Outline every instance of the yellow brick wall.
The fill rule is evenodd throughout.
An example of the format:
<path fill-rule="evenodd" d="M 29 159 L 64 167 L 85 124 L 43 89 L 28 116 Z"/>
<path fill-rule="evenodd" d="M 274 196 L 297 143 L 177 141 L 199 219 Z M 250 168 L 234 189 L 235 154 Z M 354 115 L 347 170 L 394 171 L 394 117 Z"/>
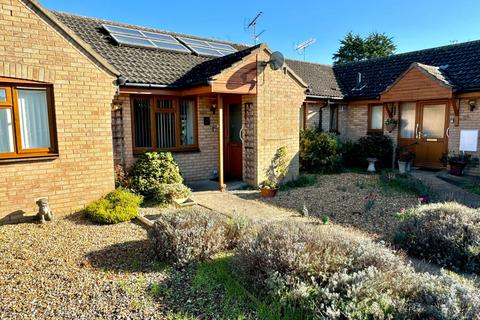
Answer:
<path fill-rule="evenodd" d="M 18 78 L 53 83 L 57 126 L 58 132 L 59 158 L 52 160 L 11 163 L 0 163 L 0 216 L 3 222 L 7 222 L 23 212 L 30 215 L 37 212 L 35 200 L 40 197 L 47 197 L 55 214 L 59 215 L 69 213 L 82 208 L 86 204 L 114 188 L 111 127 L 111 103 L 115 90 L 112 82 L 114 78 L 94 64 L 75 46 L 62 37 L 56 29 L 41 19 L 35 11 L 18 0 L 0 0 L 0 76 Z"/>
<path fill-rule="evenodd" d="M 457 128 L 453 123 L 448 124 L 450 125 L 449 145 L 448 147 L 450 152 L 459 152 L 460 138 L 460 129 L 480 129 L 480 99 L 475 99 L 477 107 L 472 111 L 471 111 L 468 103 L 470 99 L 461 99 L 460 102 L 459 125 Z M 473 175 L 480 175 L 480 167 L 470 167 L 466 168 L 466 173 Z M 475 157 L 480 158 L 480 152 L 469 152 L 468 153 Z M 451 120 L 454 117 L 453 108 L 449 108 L 451 109 L 450 118 Z M 477 145 L 480 147 L 480 140 Z"/>
<path fill-rule="evenodd" d="M 253 184 L 257 184 L 265 179 L 265 173 L 271 162 L 277 149 L 283 146 L 287 147 L 289 154 L 290 166 L 289 170 L 290 178 L 297 178 L 299 171 L 299 160 L 298 156 L 299 146 L 299 115 L 300 109 L 305 98 L 304 92 L 305 88 L 300 85 L 288 74 L 281 70 L 272 70 L 269 65 L 264 68 L 258 68 L 257 99 L 255 118 L 257 138 L 256 145 L 257 166 L 256 178 Z M 268 61 L 270 56 L 265 52 L 259 52 L 258 61 Z"/>

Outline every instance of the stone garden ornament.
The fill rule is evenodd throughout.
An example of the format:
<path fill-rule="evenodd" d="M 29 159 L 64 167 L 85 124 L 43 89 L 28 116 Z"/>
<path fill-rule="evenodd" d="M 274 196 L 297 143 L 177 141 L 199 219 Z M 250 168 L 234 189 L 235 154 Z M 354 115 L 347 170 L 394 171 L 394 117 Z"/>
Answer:
<path fill-rule="evenodd" d="M 53 219 L 53 213 L 50 209 L 49 206 L 48 201 L 46 198 L 42 198 L 35 202 L 38 205 L 39 209 L 37 216 L 39 220 L 41 223 L 45 223 L 45 221 L 52 221 Z"/>

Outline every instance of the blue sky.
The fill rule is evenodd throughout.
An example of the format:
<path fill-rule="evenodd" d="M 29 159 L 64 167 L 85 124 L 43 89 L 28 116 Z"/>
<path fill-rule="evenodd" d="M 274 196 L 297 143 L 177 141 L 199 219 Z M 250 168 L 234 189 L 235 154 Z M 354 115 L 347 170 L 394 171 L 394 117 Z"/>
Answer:
<path fill-rule="evenodd" d="M 339 41 L 349 31 L 365 35 L 373 31 L 383 32 L 393 37 L 397 47 L 397 52 L 403 52 L 449 44 L 453 41 L 461 42 L 480 39 L 480 20 L 477 15 L 480 10 L 480 0 L 429 0 L 377 1 L 369 0 L 357 1 L 337 0 L 333 1 L 311 0 L 253 0 L 235 1 L 227 0 L 189 1 L 139 0 L 132 1 L 112 0 L 40 0 L 43 5 L 50 9 L 111 20 L 190 34 L 243 43 L 253 44 L 251 33 L 244 30 L 245 21 L 255 16 L 258 11 L 263 12 L 257 27 L 258 31 L 266 30 L 259 41 L 267 42 L 272 49 L 281 51 L 285 56 L 295 59 L 304 59 L 294 49 L 295 44 L 312 37 L 318 41 L 306 51 L 306 60 L 324 63 L 331 63 L 332 54 L 338 49 Z"/>

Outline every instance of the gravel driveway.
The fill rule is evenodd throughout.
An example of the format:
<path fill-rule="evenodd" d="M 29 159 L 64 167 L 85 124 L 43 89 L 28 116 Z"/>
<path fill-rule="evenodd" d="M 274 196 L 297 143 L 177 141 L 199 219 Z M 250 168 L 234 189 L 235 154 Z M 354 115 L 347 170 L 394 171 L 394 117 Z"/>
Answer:
<path fill-rule="evenodd" d="M 146 231 L 140 226 L 130 222 L 106 226 L 94 225 L 79 217 L 73 216 L 42 225 L 32 223 L 0 226 L 0 319 L 163 319 L 161 305 L 149 293 L 150 284 L 162 282 L 166 276 L 162 267 L 156 263 L 149 245 Z"/>

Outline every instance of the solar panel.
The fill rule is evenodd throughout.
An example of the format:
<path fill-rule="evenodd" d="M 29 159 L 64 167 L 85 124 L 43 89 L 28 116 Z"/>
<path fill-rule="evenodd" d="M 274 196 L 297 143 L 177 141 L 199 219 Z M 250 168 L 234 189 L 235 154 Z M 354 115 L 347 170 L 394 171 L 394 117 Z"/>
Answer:
<path fill-rule="evenodd" d="M 119 44 L 133 46 L 161 49 L 180 52 L 190 53 L 190 50 L 171 35 L 145 31 L 122 27 L 107 25 L 102 25 L 110 34 L 115 41 Z"/>
<path fill-rule="evenodd" d="M 200 55 L 215 56 L 222 56 L 225 55 L 221 52 L 212 48 L 208 48 L 200 46 L 189 46 L 194 52 Z"/>
<path fill-rule="evenodd" d="M 104 25 L 104 28 L 111 33 L 117 33 L 129 35 L 134 36 L 143 36 L 141 32 L 138 30 L 127 28 L 115 26 L 108 25 Z"/>
<path fill-rule="evenodd" d="M 236 52 L 237 50 L 231 46 L 227 44 L 223 44 L 210 41 L 194 39 L 182 37 L 176 37 L 181 41 L 194 52 L 200 55 L 215 56 L 221 56 L 230 54 Z"/>
<path fill-rule="evenodd" d="M 120 44 L 134 45 L 135 46 L 150 47 L 155 48 L 155 45 L 149 40 L 145 38 L 135 37 L 117 34 L 111 34 L 111 35 L 116 42 Z"/>

